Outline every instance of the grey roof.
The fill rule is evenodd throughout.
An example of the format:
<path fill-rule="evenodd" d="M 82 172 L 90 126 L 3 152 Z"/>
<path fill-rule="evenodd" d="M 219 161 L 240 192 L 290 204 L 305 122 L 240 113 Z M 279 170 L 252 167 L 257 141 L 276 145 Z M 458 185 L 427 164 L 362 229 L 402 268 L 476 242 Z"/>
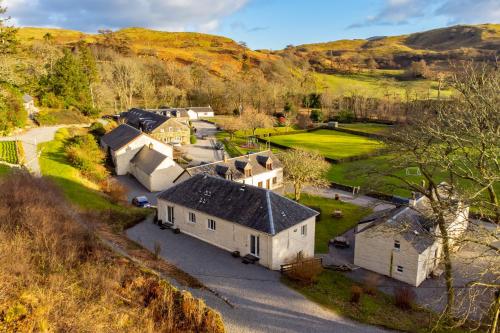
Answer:
<path fill-rule="evenodd" d="M 145 111 L 151 112 L 162 115 L 167 117 L 176 118 L 180 118 L 178 117 L 184 118 L 188 118 L 189 116 L 187 112 L 189 111 L 185 108 L 160 108 L 158 109 L 146 109 Z"/>
<path fill-rule="evenodd" d="M 421 253 L 434 243 L 436 239 L 432 229 L 436 227 L 436 222 L 427 218 L 421 213 L 410 207 L 401 206 L 376 212 L 365 217 L 359 221 L 359 224 L 372 223 L 371 225 L 358 232 L 363 232 L 372 228 L 376 228 L 380 226 L 389 228 L 394 230 L 413 246 L 418 253 Z"/>
<path fill-rule="evenodd" d="M 138 129 L 146 132 L 150 132 L 152 131 L 169 119 L 169 117 L 164 116 L 164 115 L 136 108 L 132 108 L 127 112 L 124 115 L 128 124 Z"/>
<path fill-rule="evenodd" d="M 147 174 L 151 174 L 152 172 L 156 170 L 159 165 L 169 157 L 159 152 L 153 148 L 150 148 L 147 144 L 132 158 L 131 162 L 136 165 L 136 167 L 143 171 Z"/>
<path fill-rule="evenodd" d="M 33 101 L 33 97 L 27 94 L 24 94 L 22 98 L 24 103 L 27 103 Z"/>
<path fill-rule="evenodd" d="M 318 212 L 279 195 L 269 190 L 253 186 L 245 185 L 213 176 L 198 174 L 168 189 L 160 194 L 158 198 L 235 223 L 263 232 L 273 235 L 294 226 L 307 219 L 318 215 Z"/>
<path fill-rule="evenodd" d="M 187 168 L 185 172 L 192 176 L 198 174 L 208 174 L 214 176 L 224 177 L 226 175 L 232 175 L 231 179 L 234 180 L 244 179 L 245 177 L 244 169 L 251 167 L 253 177 L 254 176 L 268 171 L 266 168 L 266 162 L 272 162 L 272 168 L 275 169 L 282 168 L 281 162 L 270 150 L 266 151 L 250 154 L 228 159 L 225 161 L 220 161 L 193 167 Z"/>
<path fill-rule="evenodd" d="M 121 124 L 110 132 L 104 135 L 100 140 L 113 150 L 116 150 L 124 146 L 142 134 L 141 132 L 133 127 L 126 124 Z"/>

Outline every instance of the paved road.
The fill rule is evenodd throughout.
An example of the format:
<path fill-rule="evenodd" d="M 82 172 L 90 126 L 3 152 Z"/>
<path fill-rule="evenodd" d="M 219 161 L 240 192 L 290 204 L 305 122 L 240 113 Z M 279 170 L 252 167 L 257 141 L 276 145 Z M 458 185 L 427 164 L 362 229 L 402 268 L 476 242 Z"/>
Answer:
<path fill-rule="evenodd" d="M 221 312 L 228 332 L 372 332 L 383 332 L 383 330 L 351 321 L 323 308 L 309 300 L 280 282 L 280 274 L 257 265 L 243 265 L 240 259 L 233 258 L 228 252 L 186 235 L 182 234 L 175 235 L 169 230 L 161 230 L 150 221 L 146 221 L 126 231 L 127 236 L 151 250 L 156 242 L 161 243 L 161 256 L 176 266 L 201 280 L 207 286 L 215 290 L 228 299 L 236 307 L 232 307 L 208 291 L 192 290 L 193 294 L 204 299 L 208 305 Z"/>
<path fill-rule="evenodd" d="M 41 176 L 40 166 L 39 166 L 37 146 L 39 144 L 53 140 L 56 132 L 61 128 L 66 127 L 86 127 L 90 124 L 77 124 L 75 125 L 62 125 L 43 127 L 39 127 L 27 130 L 23 133 L 17 135 L 6 137 L 0 137 L 0 141 L 5 141 L 20 140 L 23 146 L 25 155 L 25 166 L 36 176 Z"/>
<path fill-rule="evenodd" d="M 191 165 L 198 165 L 202 162 L 208 163 L 218 161 L 223 159 L 223 155 L 222 151 L 219 151 L 214 148 L 215 140 L 215 135 L 217 132 L 216 126 L 210 123 L 202 121 L 193 121 L 192 124 L 197 130 L 196 136 L 197 136 L 197 144 L 183 146 L 182 149 L 192 160 Z M 206 139 L 202 139 L 203 135 L 207 137 Z"/>

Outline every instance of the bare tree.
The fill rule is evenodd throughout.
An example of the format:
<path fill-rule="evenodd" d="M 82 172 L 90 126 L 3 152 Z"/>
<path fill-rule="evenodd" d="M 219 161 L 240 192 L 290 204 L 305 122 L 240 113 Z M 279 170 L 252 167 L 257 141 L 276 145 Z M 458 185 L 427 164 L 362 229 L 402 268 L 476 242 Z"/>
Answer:
<path fill-rule="evenodd" d="M 330 166 L 328 162 L 326 162 L 323 156 L 318 153 L 295 148 L 288 150 L 281 155 L 280 158 L 283 164 L 285 180 L 294 186 L 294 199 L 299 202 L 302 191 L 305 186 L 316 186 L 318 187 L 326 185 L 325 175 L 328 171 Z"/>
<path fill-rule="evenodd" d="M 112 64 L 112 78 L 113 82 L 109 82 L 114 88 L 119 100 L 121 108 L 125 108 L 130 109 L 133 105 L 133 97 L 138 92 L 140 81 L 140 69 L 138 64 L 130 58 L 119 58 L 114 62 Z"/>
<path fill-rule="evenodd" d="M 243 129 L 243 124 L 240 118 L 238 117 L 228 117 L 218 121 L 218 125 L 225 131 L 230 134 L 230 139 L 232 140 L 234 136 L 235 133 L 239 130 Z"/>
<path fill-rule="evenodd" d="M 241 121 L 244 128 L 252 131 L 252 135 L 255 136 L 257 128 L 268 128 L 273 126 L 273 119 L 269 116 L 254 109 L 248 107 L 241 116 Z"/>

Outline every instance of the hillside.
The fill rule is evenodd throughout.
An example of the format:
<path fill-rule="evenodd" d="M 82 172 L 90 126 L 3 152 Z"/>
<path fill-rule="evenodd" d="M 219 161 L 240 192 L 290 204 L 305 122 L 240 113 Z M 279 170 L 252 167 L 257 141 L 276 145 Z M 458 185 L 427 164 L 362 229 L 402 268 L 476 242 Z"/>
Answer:
<path fill-rule="evenodd" d="M 245 61 L 254 65 L 266 60 L 275 60 L 279 57 L 254 51 L 240 45 L 233 40 L 225 37 L 199 33 L 187 32 L 169 32 L 157 31 L 141 28 L 126 28 L 113 33 L 112 38 L 120 41 L 129 52 L 143 57 L 152 56 L 165 60 L 173 60 L 185 65 L 198 64 L 203 66 L 216 75 L 223 70 L 240 71 Z M 19 35 L 21 42 L 29 45 L 35 41 L 42 41 L 47 33 L 51 35 L 56 44 L 60 45 L 67 44 L 72 44 L 82 40 L 92 44 L 103 44 L 107 37 L 102 34 L 87 34 L 72 30 L 41 28 L 20 28 Z"/>
<path fill-rule="evenodd" d="M 471 25 L 455 26 L 406 35 L 394 36 L 382 36 L 366 39 L 342 40 L 323 43 L 301 45 L 278 52 L 283 54 L 292 52 L 301 57 L 308 59 L 319 71 L 327 71 L 338 67 L 337 63 L 348 62 L 352 65 L 366 67 L 369 60 L 374 58 L 378 68 L 391 69 L 406 68 L 413 61 L 424 59 L 427 63 L 439 68 L 446 68 L 450 60 L 457 60 L 474 59 L 480 61 L 487 59 L 492 60 L 500 54 L 500 24 L 485 24 L 481 25 Z"/>

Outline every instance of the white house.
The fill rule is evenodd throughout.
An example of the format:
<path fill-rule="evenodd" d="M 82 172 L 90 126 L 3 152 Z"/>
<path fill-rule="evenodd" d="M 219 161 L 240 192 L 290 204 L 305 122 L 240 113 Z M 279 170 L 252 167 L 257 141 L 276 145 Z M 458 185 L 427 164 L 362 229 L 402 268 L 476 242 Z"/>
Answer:
<path fill-rule="evenodd" d="M 190 107 L 186 108 L 190 120 L 195 120 L 203 118 L 210 118 L 214 117 L 214 112 L 210 105 L 207 107 Z"/>
<path fill-rule="evenodd" d="M 355 238 L 355 247 L 354 264 L 361 267 L 404 282 L 417 287 L 432 273 L 436 270 L 440 262 L 442 247 L 439 230 L 435 222 L 425 216 L 426 207 L 427 203 L 425 197 L 411 202 L 409 206 L 399 207 L 378 212 L 366 217 L 360 221 L 356 229 Z M 459 237 L 468 227 L 468 207 L 464 207 L 457 202 L 456 213 L 449 215 L 447 231 L 455 237 Z"/>
<path fill-rule="evenodd" d="M 34 99 L 30 95 L 26 94 L 24 94 L 22 98 L 23 100 L 23 105 L 25 109 L 28 113 L 28 116 L 32 117 L 32 116 L 38 112 L 38 108 L 36 107 L 34 103 Z"/>
<path fill-rule="evenodd" d="M 173 148 L 169 145 L 163 143 L 145 134 L 133 127 L 126 124 L 122 124 L 101 138 L 101 147 L 109 153 L 112 159 L 116 175 L 121 175 L 132 174 L 143 185 L 150 191 L 157 191 L 164 190 L 173 183 L 173 180 L 179 176 L 183 169 L 176 164 L 173 160 Z"/>
<path fill-rule="evenodd" d="M 242 256 L 250 255 L 258 259 L 258 263 L 273 270 L 280 269 L 280 265 L 294 261 L 299 254 L 305 257 L 314 257 L 315 217 L 319 214 L 311 209 L 266 189 L 234 182 L 210 175 L 197 174 L 161 193 L 158 197 L 158 218 L 161 222 L 177 227 L 180 231 L 228 251 L 239 251 Z"/>
<path fill-rule="evenodd" d="M 197 174 L 207 174 L 220 177 L 229 180 L 273 190 L 283 187 L 283 168 L 279 159 L 269 150 L 227 159 L 194 167 L 187 168 L 174 182 L 176 183 L 181 182 Z"/>

